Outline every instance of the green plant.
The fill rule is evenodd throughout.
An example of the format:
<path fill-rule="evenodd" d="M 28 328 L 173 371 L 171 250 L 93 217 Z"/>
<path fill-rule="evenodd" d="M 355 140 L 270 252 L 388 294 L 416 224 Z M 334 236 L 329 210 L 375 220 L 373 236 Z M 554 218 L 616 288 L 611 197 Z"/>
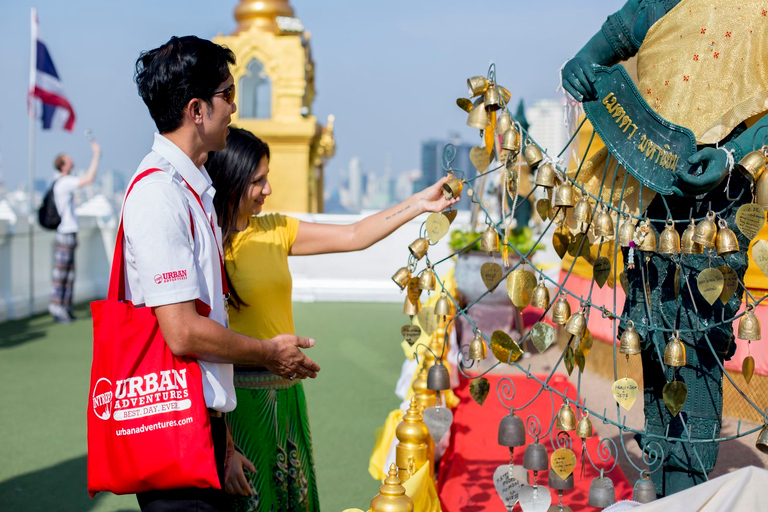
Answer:
<path fill-rule="evenodd" d="M 481 232 L 461 230 L 453 230 L 450 235 L 449 246 L 454 252 L 461 251 L 465 252 L 472 251 L 481 251 L 480 242 Z M 526 226 L 513 229 L 508 239 L 509 244 L 520 252 L 526 255 L 530 250 L 532 254 L 545 248 L 541 243 L 536 246 L 531 227 Z"/>

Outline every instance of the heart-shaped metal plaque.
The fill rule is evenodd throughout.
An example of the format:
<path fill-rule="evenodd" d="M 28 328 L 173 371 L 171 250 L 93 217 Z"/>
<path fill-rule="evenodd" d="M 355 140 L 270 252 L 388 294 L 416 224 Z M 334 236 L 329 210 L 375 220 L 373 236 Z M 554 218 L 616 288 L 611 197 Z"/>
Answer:
<path fill-rule="evenodd" d="M 493 332 L 491 339 L 491 349 L 495 357 L 502 363 L 510 363 L 515 361 L 521 357 L 523 352 L 519 345 L 507 334 L 502 331 L 498 330 Z"/>
<path fill-rule="evenodd" d="M 452 223 L 455 218 L 456 218 L 458 211 L 456 210 L 448 210 L 442 213 L 448 219 L 449 223 Z"/>
<path fill-rule="evenodd" d="M 541 354 L 555 341 L 555 331 L 552 326 L 543 322 L 537 322 L 531 329 L 531 339 L 534 346 Z"/>
<path fill-rule="evenodd" d="M 518 501 L 520 491 L 524 485 L 527 477 L 527 471 L 521 466 L 513 466 L 510 472 L 510 465 L 501 465 L 495 471 L 493 477 L 494 484 L 498 494 L 507 509 L 511 510 Z"/>
<path fill-rule="evenodd" d="M 562 226 L 557 229 L 553 235 L 552 243 L 555 250 L 559 257 L 562 259 L 565 255 L 571 242 L 571 238 L 572 236 L 570 231 L 566 226 Z"/>
<path fill-rule="evenodd" d="M 580 371 L 580 373 L 584 373 L 586 358 L 585 356 L 579 348 L 577 348 L 574 352 L 574 360 Z"/>
<path fill-rule="evenodd" d="M 471 148 L 470 153 L 470 160 L 475 167 L 479 173 L 485 172 L 491 160 L 489 154 L 486 150 L 487 149 L 476 146 Z"/>
<path fill-rule="evenodd" d="M 626 410 L 630 410 L 632 406 L 635 402 L 638 396 L 639 387 L 636 381 L 630 378 L 625 377 L 614 382 L 612 386 L 612 393 L 615 400 L 618 404 Z"/>
<path fill-rule="evenodd" d="M 751 250 L 753 258 L 760 269 L 767 278 L 768 276 L 768 241 L 764 240 L 759 240 L 754 243 Z"/>
<path fill-rule="evenodd" d="M 737 212 L 736 219 L 736 224 L 741 233 L 750 240 L 754 239 L 764 226 L 765 220 L 765 212 L 762 206 L 754 203 L 749 203 L 741 206 Z"/>
<path fill-rule="evenodd" d="M 498 264 L 493 262 L 486 262 L 481 267 L 481 277 L 483 282 L 487 289 L 493 291 L 502 279 L 503 271 L 502 267 Z"/>
<path fill-rule="evenodd" d="M 755 365 L 755 360 L 751 355 L 746 357 L 743 361 L 742 368 L 742 374 L 744 377 L 747 384 L 749 384 L 754 373 Z"/>
<path fill-rule="evenodd" d="M 536 277 L 532 272 L 525 270 L 519 269 L 513 271 L 508 275 L 506 283 L 507 291 L 510 298 L 515 306 L 520 309 L 527 307 L 530 303 L 532 296 L 532 292 L 536 285 Z"/>
<path fill-rule="evenodd" d="M 551 492 L 545 487 L 526 485 L 525 484 L 519 492 L 519 503 L 523 512 L 547 512 L 551 504 Z"/>
<path fill-rule="evenodd" d="M 485 377 L 481 377 L 476 379 L 472 380 L 469 387 L 471 396 L 475 402 L 482 406 L 487 397 L 489 393 L 490 387 L 489 381 Z"/>
<path fill-rule="evenodd" d="M 709 268 L 702 271 L 697 278 L 697 285 L 701 294 L 710 305 L 713 305 L 715 301 L 719 298 L 723 290 L 724 284 L 724 280 L 723 275 L 719 269 L 715 268 Z"/>
<path fill-rule="evenodd" d="M 575 362 L 575 357 L 574 352 L 570 344 L 566 349 L 563 357 L 563 361 L 566 369 L 569 376 L 571 375 L 574 368 Z"/>
<path fill-rule="evenodd" d="M 628 277 L 625 271 L 622 271 L 619 276 L 620 285 L 621 285 L 623 292 L 624 290 L 625 295 L 628 295 L 629 287 L 629 282 Z"/>
<path fill-rule="evenodd" d="M 441 213 L 431 213 L 426 220 L 426 227 L 427 235 L 431 243 L 434 244 L 447 234 L 450 227 L 450 223 L 447 217 Z"/>
<path fill-rule="evenodd" d="M 438 319 L 434 312 L 434 306 L 426 306 L 422 307 L 417 316 L 421 329 L 429 336 L 431 336 L 437 328 L 438 324 Z"/>
<path fill-rule="evenodd" d="M 578 350 L 584 355 L 585 359 L 589 354 L 593 345 L 593 338 L 589 329 L 585 327 L 584 331 L 579 339 L 579 343 Z"/>
<path fill-rule="evenodd" d="M 675 381 L 665 384 L 663 390 L 663 399 L 667 408 L 673 417 L 677 415 L 685 403 L 688 393 L 687 385 L 683 382 L 679 381 Z"/>
<path fill-rule="evenodd" d="M 722 273 L 724 282 L 722 291 L 719 297 L 720 301 L 725 305 L 733 296 L 737 289 L 739 283 L 738 276 L 735 270 L 727 265 L 724 265 L 717 268 Z"/>
<path fill-rule="evenodd" d="M 453 415 L 449 408 L 434 406 L 425 409 L 423 415 L 423 422 L 427 427 L 430 434 L 436 444 L 440 442 L 440 441 L 449 429 L 453 421 Z"/>
<path fill-rule="evenodd" d="M 550 459 L 551 467 L 560 478 L 564 480 L 572 474 L 576 465 L 576 457 L 573 451 L 567 448 L 561 448 L 554 451 Z"/>
<path fill-rule="evenodd" d="M 548 220 L 549 216 L 549 212 L 551 208 L 551 201 L 547 198 L 541 198 L 536 203 L 536 210 L 540 217 L 542 221 Z"/>
<path fill-rule="evenodd" d="M 411 346 L 420 338 L 422 331 L 420 327 L 416 325 L 404 325 L 401 329 L 402 336 Z"/>
<path fill-rule="evenodd" d="M 474 107 L 472 102 L 470 99 L 464 98 L 459 98 L 456 100 L 456 104 L 463 110 L 468 113 L 471 113 Z"/>
<path fill-rule="evenodd" d="M 608 258 L 604 256 L 599 256 L 601 257 L 596 258 L 595 262 L 593 266 L 593 274 L 596 284 L 601 288 L 605 285 L 611 272 L 611 266 L 610 262 Z"/>

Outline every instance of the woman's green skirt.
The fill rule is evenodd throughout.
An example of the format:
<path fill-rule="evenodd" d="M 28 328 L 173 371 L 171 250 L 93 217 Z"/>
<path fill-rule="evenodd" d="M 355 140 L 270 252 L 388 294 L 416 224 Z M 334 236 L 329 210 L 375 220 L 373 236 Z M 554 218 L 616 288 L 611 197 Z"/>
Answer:
<path fill-rule="evenodd" d="M 308 511 L 312 512 L 319 511 L 319 502 L 313 461 L 311 437 L 302 382 L 293 383 L 282 379 L 283 385 L 257 389 L 236 387 L 237 408 L 226 415 L 235 444 L 254 465 L 257 473 L 247 474 L 255 495 L 250 497 L 236 497 L 232 508 L 237 511 Z"/>

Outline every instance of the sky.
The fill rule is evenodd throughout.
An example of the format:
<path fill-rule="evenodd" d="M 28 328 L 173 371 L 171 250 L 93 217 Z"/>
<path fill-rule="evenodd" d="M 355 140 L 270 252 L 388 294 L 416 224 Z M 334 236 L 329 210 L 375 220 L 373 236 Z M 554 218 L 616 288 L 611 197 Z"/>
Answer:
<path fill-rule="evenodd" d="M 316 97 L 312 112 L 323 124 L 329 114 L 335 115 L 336 155 L 326 165 L 327 184 L 337 186 L 352 157 L 358 156 L 365 172 L 383 172 L 388 160 L 393 175 L 420 167 L 420 142 L 457 132 L 467 141 L 479 140 L 479 132 L 466 126 L 466 114 L 455 105 L 456 98 L 466 96 L 466 78 L 486 74 L 490 63 L 496 63 L 498 83 L 511 91 L 513 107 L 522 97 L 527 105 L 544 98 L 558 99 L 559 69 L 600 27 L 608 15 L 622 7 L 619 0 L 594 0 L 578 3 L 566 0 L 476 0 L 472 2 L 453 0 L 291 0 L 292 7 L 311 35 L 311 47 L 316 66 Z M 240 0 L 133 0 L 129 2 L 40 0 L 34 3 L 22 0 L 0 2 L 0 159 L 0 174 L 10 189 L 27 182 L 29 126 L 26 108 L 30 47 L 30 7 L 36 6 L 41 31 L 78 120 L 73 133 L 36 128 L 35 175 L 39 178 L 53 178 L 52 162 L 59 152 L 72 154 L 77 168 L 87 168 L 91 151 L 82 130 L 91 129 L 102 146 L 101 169 L 114 169 L 130 177 L 151 145 L 155 127 L 133 84 L 134 63 L 140 52 L 161 45 L 173 35 L 193 35 L 208 38 L 231 33 L 236 25 L 232 12 Z"/>

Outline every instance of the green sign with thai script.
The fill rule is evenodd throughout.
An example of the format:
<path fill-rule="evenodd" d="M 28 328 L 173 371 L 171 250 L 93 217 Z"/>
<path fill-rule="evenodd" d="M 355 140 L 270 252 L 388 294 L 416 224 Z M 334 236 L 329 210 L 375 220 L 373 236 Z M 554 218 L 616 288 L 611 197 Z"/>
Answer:
<path fill-rule="evenodd" d="M 595 85 L 599 96 L 596 100 L 584 102 L 583 107 L 595 130 L 611 153 L 626 169 L 644 185 L 662 194 L 671 194 L 676 180 L 675 171 L 690 173 L 694 167 L 687 162 L 688 157 L 697 151 L 695 136 L 690 129 L 673 124 L 659 116 L 645 101 L 622 66 L 618 65 L 610 68 L 600 66 L 593 69 L 597 78 Z"/>

